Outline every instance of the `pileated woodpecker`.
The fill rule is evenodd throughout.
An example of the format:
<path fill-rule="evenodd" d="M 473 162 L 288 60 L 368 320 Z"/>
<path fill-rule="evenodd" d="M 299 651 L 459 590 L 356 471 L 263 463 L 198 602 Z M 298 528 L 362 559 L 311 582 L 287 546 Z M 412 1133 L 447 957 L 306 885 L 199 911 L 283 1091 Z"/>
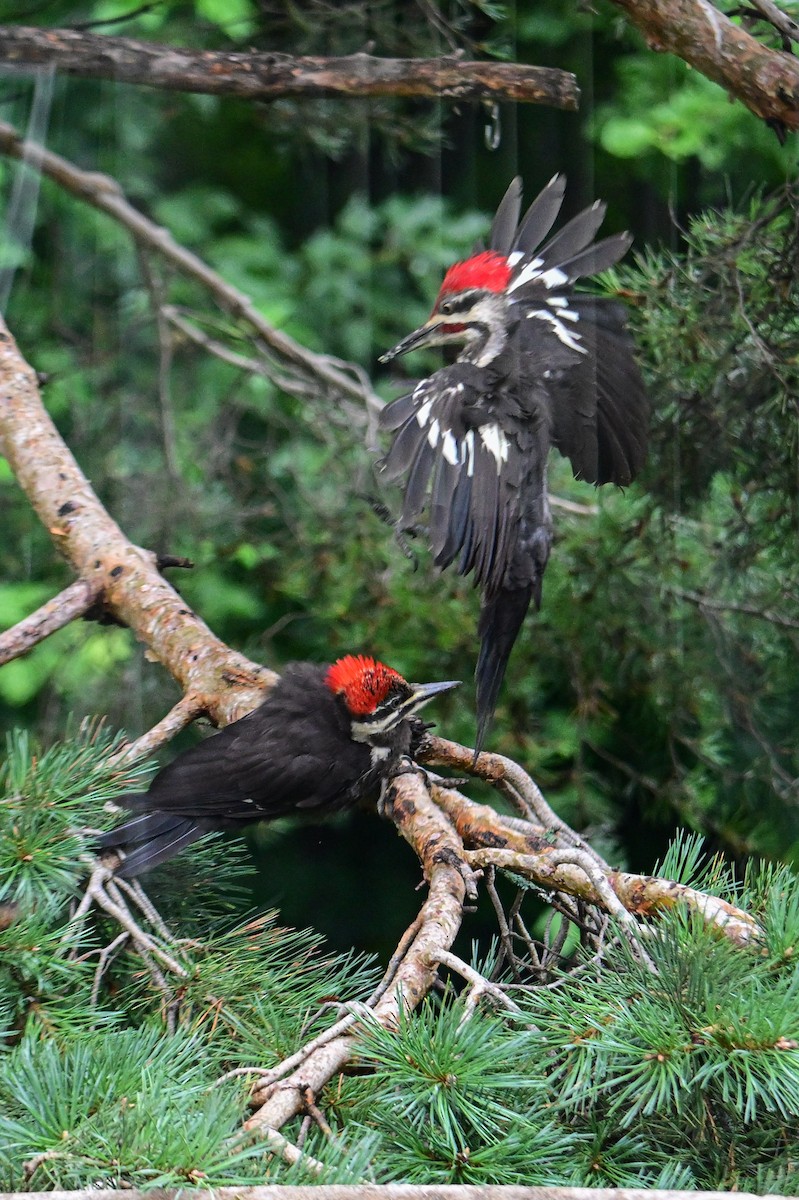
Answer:
<path fill-rule="evenodd" d="M 487 247 L 448 269 L 429 320 L 381 357 L 383 362 L 424 346 L 459 345 L 456 361 L 422 380 L 412 393 L 394 400 L 381 413 L 381 427 L 395 434 L 382 466 L 388 480 L 407 475 L 401 521 L 402 529 L 413 529 L 427 506 L 431 547 L 437 566 L 455 565 L 459 574 L 472 572 L 482 594 L 479 632 L 481 643 L 476 672 L 479 750 L 493 714 L 509 656 L 531 601 L 540 608 L 543 577 L 553 537 L 547 493 L 547 459 L 551 444 L 569 458 L 576 477 L 595 483 L 629 484 L 645 459 L 648 405 L 622 306 L 613 300 L 575 291 L 574 281 L 610 267 L 628 250 L 632 239 L 624 233 L 593 242 L 606 210 L 600 201 L 574 218 L 544 244 L 560 209 L 565 188 L 564 177 L 554 177 L 521 219 L 521 179 L 514 178 L 493 219 Z"/>
<path fill-rule="evenodd" d="M 298 811 L 336 811 L 379 793 L 381 784 L 403 755 L 412 754 L 425 725 L 413 715 L 434 696 L 458 686 L 455 681 L 415 685 L 407 683 L 397 672 L 372 658 L 349 655 L 327 667 L 306 663 L 290 664 L 262 704 L 251 713 L 180 755 L 154 777 L 147 792 L 121 797 L 122 806 L 143 814 L 99 837 L 99 850 L 116 852 L 123 861 L 115 873 L 122 877 L 136 876 L 173 856 L 211 830 L 239 830 L 248 824 Z"/>

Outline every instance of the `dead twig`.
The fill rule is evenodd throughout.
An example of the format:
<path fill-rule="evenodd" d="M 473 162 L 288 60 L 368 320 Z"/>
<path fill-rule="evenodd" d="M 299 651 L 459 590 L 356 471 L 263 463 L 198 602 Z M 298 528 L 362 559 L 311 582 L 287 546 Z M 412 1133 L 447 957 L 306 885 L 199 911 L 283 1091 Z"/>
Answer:
<path fill-rule="evenodd" d="M 179 700 L 159 722 L 134 741 L 126 744 L 112 757 L 111 761 L 115 764 L 135 761 L 153 754 L 172 739 L 205 711 L 205 700 L 189 692 Z"/>
<path fill-rule="evenodd" d="M 289 371 L 314 381 L 317 393 L 330 394 L 356 400 L 375 411 L 382 410 L 383 401 L 373 393 L 360 369 L 351 364 L 334 365 L 329 357 L 311 352 L 265 320 L 249 296 L 229 284 L 198 256 L 177 243 L 168 231 L 147 218 L 128 202 L 116 180 L 98 173 L 84 171 L 60 156 L 42 147 L 31 147 L 12 126 L 0 121 L 0 151 L 16 158 L 22 158 L 67 191 L 113 218 L 133 236 L 139 245 L 157 254 L 182 274 L 193 279 L 206 288 L 219 306 L 247 326 L 263 346 Z"/>
<path fill-rule="evenodd" d="M 85 615 L 96 604 L 103 590 L 98 580 L 78 578 L 60 593 L 0 636 L 0 666 L 22 656 L 48 637 L 73 621 Z"/>
<path fill-rule="evenodd" d="M 469 985 L 465 1011 L 462 1024 L 471 1017 L 478 1003 L 485 995 L 498 1007 L 517 1013 L 522 1010 L 499 987 L 457 956 L 448 951 L 441 950 L 439 954 L 439 964 L 461 976 Z"/>

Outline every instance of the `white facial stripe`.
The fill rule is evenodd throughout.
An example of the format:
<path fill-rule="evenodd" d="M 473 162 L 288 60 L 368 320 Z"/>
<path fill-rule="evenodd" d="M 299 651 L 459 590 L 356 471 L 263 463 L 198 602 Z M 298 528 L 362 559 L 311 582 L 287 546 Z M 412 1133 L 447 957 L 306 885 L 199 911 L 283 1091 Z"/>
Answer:
<path fill-rule="evenodd" d="M 580 334 L 575 331 L 571 332 L 561 323 L 559 316 L 546 310 L 539 309 L 527 312 L 527 319 L 534 318 L 543 320 L 550 324 L 559 340 L 568 347 L 581 353 L 586 353 L 585 347 L 580 344 Z"/>
<path fill-rule="evenodd" d="M 509 448 L 507 439 L 498 424 L 479 426 L 479 434 L 485 448 L 495 458 L 498 474 L 501 469 L 502 463 L 507 461 Z"/>

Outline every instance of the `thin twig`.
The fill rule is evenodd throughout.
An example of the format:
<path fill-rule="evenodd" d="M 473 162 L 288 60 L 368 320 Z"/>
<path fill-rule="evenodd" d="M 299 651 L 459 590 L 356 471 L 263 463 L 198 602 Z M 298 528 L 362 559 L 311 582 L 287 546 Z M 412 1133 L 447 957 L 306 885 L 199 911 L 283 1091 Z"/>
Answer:
<path fill-rule="evenodd" d="M 166 715 L 149 730 L 134 741 L 123 746 L 111 759 L 114 764 L 134 761 L 152 755 L 163 745 L 170 741 L 197 717 L 205 712 L 205 704 L 201 698 L 191 693 L 187 693 L 172 707 Z"/>
<path fill-rule="evenodd" d="M 515 978 L 521 979 L 511 933 L 501 900 L 496 889 L 496 872 L 493 865 L 489 865 L 485 871 L 484 876 L 486 890 L 494 909 L 498 925 L 502 949 Z"/>
<path fill-rule="evenodd" d="M 340 369 L 332 365 L 329 357 L 311 352 L 265 320 L 249 296 L 229 284 L 199 257 L 176 242 L 167 230 L 148 219 L 127 201 L 117 181 L 106 175 L 82 170 L 60 156 L 42 147 L 36 147 L 34 156 L 16 129 L 4 122 L 0 122 L 0 150 L 16 158 L 23 158 L 67 191 L 109 215 L 130 232 L 139 244 L 157 253 L 184 275 L 194 279 L 208 290 L 220 307 L 245 323 L 285 365 L 313 377 L 321 391 L 330 391 L 359 401 L 380 411 L 384 402 L 365 385 L 355 366 Z"/>
<path fill-rule="evenodd" d="M 474 1006 L 482 996 L 487 996 L 498 1006 L 516 1013 L 520 1011 L 519 1007 L 495 984 L 490 981 L 478 971 L 449 951 L 441 950 L 438 955 L 440 964 L 457 973 L 471 985 L 469 998 Z"/>
<path fill-rule="evenodd" d="M 89 953 L 98 953 L 99 957 L 98 965 L 95 972 L 90 997 L 90 1006 L 95 1007 L 97 1003 L 102 979 L 108 965 L 116 951 L 129 939 L 130 935 L 127 931 L 123 930 L 112 942 L 98 951 L 93 951 Z"/>
<path fill-rule="evenodd" d="M 49 636 L 85 614 L 95 605 L 102 592 L 99 582 L 79 578 L 33 613 L 0 635 L 0 666 L 22 656 Z"/>

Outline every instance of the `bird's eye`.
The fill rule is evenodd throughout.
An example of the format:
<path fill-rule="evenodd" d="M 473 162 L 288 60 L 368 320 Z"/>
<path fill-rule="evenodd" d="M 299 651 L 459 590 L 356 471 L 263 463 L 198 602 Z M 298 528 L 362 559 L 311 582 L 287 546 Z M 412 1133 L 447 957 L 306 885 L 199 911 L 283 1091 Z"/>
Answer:
<path fill-rule="evenodd" d="M 441 314 L 446 315 L 450 314 L 454 311 L 452 302 L 449 300 L 443 300 L 439 306 L 439 310 Z"/>

